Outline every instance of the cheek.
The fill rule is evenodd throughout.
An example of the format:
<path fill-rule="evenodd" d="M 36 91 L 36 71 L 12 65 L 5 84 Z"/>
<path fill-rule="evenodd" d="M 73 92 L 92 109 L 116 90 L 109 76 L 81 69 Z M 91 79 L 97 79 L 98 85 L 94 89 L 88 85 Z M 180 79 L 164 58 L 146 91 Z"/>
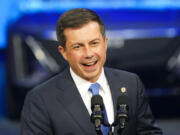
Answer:
<path fill-rule="evenodd" d="M 101 58 L 105 58 L 106 56 L 106 48 L 105 47 L 101 47 L 98 52 L 98 53 Z"/>
<path fill-rule="evenodd" d="M 102 49 L 99 56 L 100 56 L 102 66 L 103 66 L 106 60 L 106 50 L 107 49 L 103 48 Z"/>
<path fill-rule="evenodd" d="M 68 55 L 68 58 L 69 62 L 75 64 L 80 62 L 80 58 L 81 58 L 79 54 L 77 53 L 72 53 Z"/>

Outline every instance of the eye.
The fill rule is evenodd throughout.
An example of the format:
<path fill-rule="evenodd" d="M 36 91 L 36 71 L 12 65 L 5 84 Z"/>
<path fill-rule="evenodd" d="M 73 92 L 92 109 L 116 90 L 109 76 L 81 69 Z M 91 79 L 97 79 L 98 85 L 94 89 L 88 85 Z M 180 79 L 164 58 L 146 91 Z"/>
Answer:
<path fill-rule="evenodd" d="M 79 44 L 77 44 L 73 46 L 73 49 L 78 49 L 82 46 Z"/>
<path fill-rule="evenodd" d="M 99 44 L 99 42 L 95 41 L 91 43 L 93 44 L 91 45 L 95 46 Z"/>

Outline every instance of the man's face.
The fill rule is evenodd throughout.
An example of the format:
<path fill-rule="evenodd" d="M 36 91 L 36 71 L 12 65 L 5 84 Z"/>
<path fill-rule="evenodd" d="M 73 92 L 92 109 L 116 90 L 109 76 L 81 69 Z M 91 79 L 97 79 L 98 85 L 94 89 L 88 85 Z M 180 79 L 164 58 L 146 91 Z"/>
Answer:
<path fill-rule="evenodd" d="M 74 72 L 81 77 L 91 82 L 96 82 L 101 74 L 102 68 L 104 64 L 106 59 L 107 39 L 107 38 L 104 39 L 100 31 L 100 27 L 98 23 L 93 21 L 92 21 L 79 28 L 67 28 L 64 30 L 64 34 L 66 37 L 66 49 L 65 49 L 61 46 L 58 47 L 59 52 L 61 53 L 63 57 L 67 60 L 71 67 Z"/>

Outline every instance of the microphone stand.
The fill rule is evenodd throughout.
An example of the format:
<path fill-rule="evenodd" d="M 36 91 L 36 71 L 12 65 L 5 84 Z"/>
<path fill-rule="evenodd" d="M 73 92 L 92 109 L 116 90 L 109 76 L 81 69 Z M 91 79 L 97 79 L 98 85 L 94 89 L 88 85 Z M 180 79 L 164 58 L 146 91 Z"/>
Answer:
<path fill-rule="evenodd" d="M 113 135 L 112 129 L 112 125 L 110 125 L 110 130 L 108 134 L 109 135 Z"/>
<path fill-rule="evenodd" d="M 119 125 L 117 119 L 111 126 L 111 130 L 110 130 L 112 133 L 111 134 L 109 133 L 108 135 L 113 135 L 113 134 L 112 129 L 113 126 L 115 128 L 117 126 L 118 126 L 117 135 L 121 135 L 123 131 L 123 130 L 126 128 L 121 125 Z"/>
<path fill-rule="evenodd" d="M 97 134 L 98 135 L 103 135 L 101 129 L 101 122 L 102 118 L 100 119 L 96 119 L 94 120 L 95 130 Z M 92 114 L 91 119 L 93 119 L 93 115 Z M 97 115 L 96 117 L 98 117 Z"/>
<path fill-rule="evenodd" d="M 103 125 L 110 128 L 108 135 L 113 135 L 112 129 L 113 123 L 111 126 L 110 124 L 105 122 Z"/>
<path fill-rule="evenodd" d="M 103 135 L 100 129 L 97 130 L 96 128 L 96 131 L 97 135 Z"/>
<path fill-rule="evenodd" d="M 107 123 L 103 123 L 104 126 L 108 127 L 109 125 L 110 129 L 108 135 L 114 135 L 112 131 L 112 125 L 111 125 Z M 95 128 L 97 135 L 103 135 L 101 130 L 100 126 L 95 126 Z"/>

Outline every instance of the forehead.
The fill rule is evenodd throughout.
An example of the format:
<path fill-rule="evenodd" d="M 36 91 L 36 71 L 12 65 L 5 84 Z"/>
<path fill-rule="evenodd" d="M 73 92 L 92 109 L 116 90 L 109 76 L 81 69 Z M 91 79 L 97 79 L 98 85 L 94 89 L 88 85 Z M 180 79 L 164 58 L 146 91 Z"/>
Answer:
<path fill-rule="evenodd" d="M 88 23 L 79 28 L 66 28 L 64 31 L 65 37 L 66 35 L 66 39 L 67 43 L 69 41 L 83 40 L 81 41 L 86 40 L 90 40 L 94 38 L 101 38 L 102 36 L 101 32 L 100 31 L 100 27 L 98 23 L 96 22 L 94 22 L 92 21 Z"/>

